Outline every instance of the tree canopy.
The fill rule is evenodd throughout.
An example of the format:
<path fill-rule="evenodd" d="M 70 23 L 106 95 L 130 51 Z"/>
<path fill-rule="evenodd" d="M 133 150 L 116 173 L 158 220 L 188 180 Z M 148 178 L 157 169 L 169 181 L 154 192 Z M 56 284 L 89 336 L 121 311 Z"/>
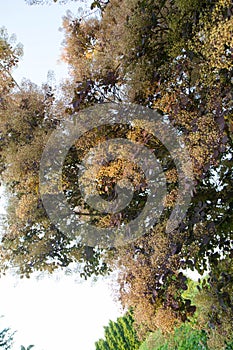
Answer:
<path fill-rule="evenodd" d="M 114 349 L 124 350 L 129 349 L 136 350 L 140 347 L 140 342 L 137 337 L 136 331 L 133 327 L 133 321 L 134 323 L 132 311 L 130 311 L 123 316 L 118 318 L 116 322 L 110 321 L 108 326 L 105 327 L 105 339 L 98 340 L 95 344 L 96 350 L 116 350 Z"/>
<path fill-rule="evenodd" d="M 1 176 L 9 191 L 8 221 L 1 246 L 2 270 L 10 266 L 18 266 L 21 274 L 29 276 L 34 270 L 47 270 L 51 272 L 56 268 L 68 266 L 74 262 L 78 264 L 82 276 L 87 277 L 93 274 L 104 274 L 113 269 L 117 270 L 120 288 L 119 297 L 124 308 L 134 308 L 135 326 L 140 337 L 160 327 L 165 332 L 170 332 L 177 325 L 192 317 L 197 308 L 189 300 L 182 297 L 183 291 L 187 289 L 187 279 L 184 274 L 185 269 L 197 270 L 201 275 L 209 268 L 208 284 L 201 285 L 204 300 L 208 299 L 205 321 L 220 337 L 230 337 L 232 326 L 233 295 L 232 290 L 232 197 L 233 65 L 232 4 L 230 0 L 196 1 L 170 0 L 112 0 L 108 1 L 96 1 L 91 5 L 100 8 L 100 15 L 81 19 L 69 14 L 63 18 L 64 44 L 63 59 L 70 67 L 70 81 L 64 83 L 56 92 L 48 84 L 40 88 L 29 82 L 24 83 L 18 90 L 9 73 L 18 60 L 18 55 L 2 32 L 0 51 L 3 92 L 1 99 Z M 147 179 L 139 165 L 125 158 L 104 161 L 104 157 L 97 159 L 95 171 L 88 174 L 84 180 L 88 183 L 95 183 L 95 188 L 104 200 L 110 202 L 117 198 L 116 184 L 126 178 L 132 182 L 135 192 L 129 206 L 118 213 L 100 213 L 85 202 L 77 177 L 83 160 L 90 150 L 107 140 L 124 138 L 147 149 L 156 156 L 163 172 L 168 194 L 162 199 L 164 206 L 163 213 L 153 228 L 132 242 L 116 247 L 89 246 L 59 230 L 50 220 L 45 210 L 39 189 L 39 172 L 41 156 L 50 136 L 57 126 L 74 117 L 81 123 L 86 108 L 93 108 L 97 105 L 106 106 L 109 102 L 118 106 L 122 103 L 135 104 L 159 113 L 161 122 L 175 128 L 178 134 L 182 136 L 190 157 L 194 187 L 186 215 L 178 226 L 170 232 L 166 232 L 166 224 L 179 198 L 179 177 L 175 162 L 168 150 L 154 135 L 138 122 L 133 125 L 121 123 L 93 128 L 81 136 L 68 151 L 62 169 L 62 190 L 71 208 L 84 223 L 89 222 L 96 227 L 109 228 L 122 227 L 135 218 L 145 205 L 149 196 Z M 48 185 L 48 196 L 53 196 Z M 215 348 L 221 348 L 220 341 Z"/>
<path fill-rule="evenodd" d="M 192 2 L 174 1 L 125 1 L 111 1 L 103 12 L 101 20 L 91 20 L 80 23 L 76 18 L 64 17 L 65 45 L 64 58 L 70 66 L 72 75 L 79 84 L 75 90 L 74 106 L 77 111 L 88 103 L 96 103 L 110 99 L 116 101 L 128 100 L 161 111 L 183 135 L 191 157 L 195 180 L 195 190 L 189 210 L 179 229 L 168 236 L 164 231 L 167 214 L 150 234 L 117 251 L 118 265 L 122 271 L 120 277 L 122 302 L 126 305 L 135 307 L 135 316 L 139 323 L 147 323 L 153 328 L 164 318 L 176 322 L 178 314 L 182 320 L 195 310 L 182 302 L 179 295 L 186 286 L 186 280 L 180 270 L 187 268 L 196 269 L 202 274 L 209 266 L 216 279 L 216 270 L 221 258 L 230 259 L 232 254 L 232 173 L 231 169 L 232 157 L 232 10 L 230 1 L 202 1 Z M 171 191 L 167 199 L 169 208 L 173 207 L 176 199 L 176 174 L 171 167 L 167 176 Z M 92 94 L 88 93 L 84 85 L 78 82 L 83 80 L 91 83 Z M 165 158 L 163 149 L 156 148 L 156 157 L 160 154 Z M 148 146 L 146 138 L 139 141 Z M 231 274 L 229 269 L 223 273 Z"/>

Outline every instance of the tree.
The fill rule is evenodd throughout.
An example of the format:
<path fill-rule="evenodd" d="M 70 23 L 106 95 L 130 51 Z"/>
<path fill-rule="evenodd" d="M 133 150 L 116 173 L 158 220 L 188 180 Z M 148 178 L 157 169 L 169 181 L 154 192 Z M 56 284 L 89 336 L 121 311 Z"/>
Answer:
<path fill-rule="evenodd" d="M 92 91 L 103 84 L 102 92 L 107 91 L 101 101 L 113 96 L 118 102 L 121 96 L 112 95 L 112 88 L 124 90 L 126 99 L 161 111 L 184 136 L 192 160 L 195 180 L 195 192 L 187 215 L 178 229 L 169 236 L 165 232 L 166 215 L 151 233 L 131 245 L 117 251 L 117 268 L 120 269 L 121 298 L 123 305 L 135 307 L 135 317 L 139 325 L 148 324 L 150 329 L 155 329 L 157 324 L 164 320 L 166 330 L 171 329 L 178 319 L 184 320 L 196 310 L 187 302 L 182 301 L 181 295 L 186 286 L 186 279 L 179 269 L 189 267 L 203 273 L 209 264 L 212 272 L 218 279 L 217 266 L 221 265 L 219 260 L 222 255 L 228 259 L 231 253 L 232 221 L 232 174 L 231 170 L 232 152 L 232 35 L 232 9 L 229 1 L 197 2 L 188 2 L 123 1 L 119 7 L 119 1 L 111 1 L 105 9 L 100 22 L 89 21 L 80 23 L 72 18 L 65 18 L 64 27 L 66 34 L 66 46 L 65 58 L 71 67 L 74 79 L 92 81 Z M 93 95 L 85 93 L 85 90 L 77 88 L 73 103 L 78 110 L 87 103 L 92 101 Z M 171 188 L 175 190 L 176 179 L 170 175 Z M 174 205 L 175 191 L 169 202 L 170 209 Z M 156 148 L 156 157 L 162 150 Z M 229 276 L 229 269 L 224 272 Z M 77 98 L 81 94 L 83 99 Z"/>
<path fill-rule="evenodd" d="M 101 339 L 95 343 L 96 350 L 111 350 L 120 349 L 118 350 L 130 349 L 134 350 L 139 349 L 140 343 L 137 337 L 136 332 L 133 327 L 133 317 L 132 310 L 123 316 L 118 318 L 116 322 L 110 321 L 108 326 L 105 329 L 105 339 Z"/>
<path fill-rule="evenodd" d="M 8 350 L 11 349 L 13 343 L 13 339 L 14 333 L 11 333 L 9 328 L 4 328 L 0 333 L 0 348 L 1 346 L 4 350 Z"/>
<path fill-rule="evenodd" d="M 42 152 L 49 135 L 59 121 L 60 116 L 55 114 L 54 96 L 50 88 L 45 86 L 42 90 L 30 82 L 26 82 L 21 87 L 20 91 L 12 93 L 5 103 L 5 108 L 1 112 L 1 123 L 2 137 L 1 144 L 2 150 L 1 154 L 3 164 L 2 179 L 9 192 L 8 204 L 8 220 L 6 230 L 2 240 L 2 270 L 13 265 L 18 268 L 20 273 L 27 276 L 33 271 L 38 270 L 51 272 L 58 267 L 66 267 L 73 261 L 79 262 L 81 272 L 85 277 L 91 274 L 104 274 L 107 270 L 105 262 L 100 262 L 101 253 L 93 248 L 89 248 L 79 243 L 75 243 L 72 238 L 59 231 L 49 220 L 42 203 L 39 193 L 39 167 Z M 64 109 L 58 108 L 59 113 L 63 113 Z"/>
<path fill-rule="evenodd" d="M 232 300 L 230 296 L 231 270 L 228 263 L 232 255 L 232 107 L 232 9 L 230 0 L 200 1 L 176 1 L 112 0 L 102 9 L 100 18 L 81 19 L 66 15 L 63 23 L 65 36 L 63 59 L 69 64 L 72 80 L 68 87 L 73 87 L 73 99 L 63 107 L 58 103 L 60 108 L 55 120 L 51 117 L 57 102 L 52 102 L 50 107 L 46 107 L 44 93 L 29 91 L 29 105 L 23 103 L 20 93 L 11 96 L 17 100 L 17 117 L 12 119 L 9 126 L 5 121 L 4 172 L 19 201 L 11 218 L 11 225 L 4 238 L 4 253 L 22 267 L 22 273 L 29 273 L 38 268 L 53 270 L 55 265 L 66 266 L 72 261 L 88 262 L 87 275 L 107 271 L 106 264 L 98 269 L 102 258 L 108 255 L 110 267 L 119 271 L 120 299 L 125 307 L 134 309 L 135 325 L 142 337 L 148 331 L 154 331 L 159 325 L 164 332 L 171 332 L 176 326 L 192 317 L 196 309 L 189 299 L 183 300 L 183 291 L 187 289 L 187 279 L 180 270 L 188 268 L 195 269 L 201 274 L 209 267 L 213 284 L 212 292 L 216 293 L 223 320 L 216 319 L 216 315 L 207 314 L 216 328 L 227 319 L 232 318 Z M 77 185 L 78 167 L 89 150 L 104 140 L 122 137 L 143 145 L 156 155 L 166 176 L 168 194 L 164 197 L 165 208 L 159 222 L 145 235 L 122 247 L 100 252 L 97 247 L 70 246 L 68 238 L 49 223 L 37 192 L 38 180 L 38 165 L 43 146 L 56 123 L 76 115 L 82 119 L 81 110 L 97 104 L 103 105 L 109 102 L 131 102 L 160 111 L 162 121 L 174 126 L 183 137 L 191 158 L 195 187 L 186 217 L 174 231 L 166 233 L 166 223 L 177 201 L 178 181 L 175 164 L 167 149 L 139 125 L 118 125 L 95 128 L 81 137 L 69 151 L 64 166 L 62 187 L 72 208 L 78 207 L 78 213 L 99 227 L 115 227 L 131 221 L 143 207 L 147 199 L 145 176 L 132 161 L 115 160 L 105 163 L 94 179 L 99 192 L 104 199 L 110 201 L 116 196 L 115 185 L 127 173 L 137 190 L 129 208 L 116 215 L 98 215 L 83 199 Z M 222 297 L 222 280 L 230 281 Z M 17 155 L 18 161 L 12 165 L 11 154 Z M 19 144 L 26 153 L 14 151 Z M 93 183 L 93 172 L 85 180 Z M 71 96 L 63 85 L 63 93 Z"/>
<path fill-rule="evenodd" d="M 163 334 L 159 327 L 155 332 L 148 334 L 146 340 L 140 345 L 140 350 L 156 350 L 175 349 L 211 349 L 231 349 L 232 345 L 232 322 L 225 311 L 223 315 L 219 303 L 222 303 L 221 299 L 217 297 L 216 288 L 213 288 L 212 278 L 207 277 L 198 282 L 188 279 L 188 290 L 183 293 L 184 299 L 190 298 L 197 307 L 197 311 L 194 316 L 189 322 L 175 328 L 173 332 L 169 334 Z M 221 320 L 217 326 L 217 321 L 211 323 L 209 316 L 214 314 L 220 318 Z M 228 282 L 226 289 L 231 285 Z M 199 287 L 201 283 L 202 288 Z"/>
<path fill-rule="evenodd" d="M 16 67 L 23 52 L 21 44 L 15 44 L 16 38 L 13 34 L 10 38 L 5 27 L 1 27 L 0 30 L 0 85 L 0 89 L 1 105 L 4 101 L 4 98 L 7 94 L 11 88 L 17 85 L 11 74 L 13 69 Z"/>
<path fill-rule="evenodd" d="M 198 329 L 205 329 L 208 336 L 208 345 L 210 349 L 221 349 L 230 347 L 232 343 L 232 329 L 233 325 L 232 318 L 232 274 L 232 265 L 231 256 L 224 259 L 221 259 L 215 267 L 210 273 L 209 277 L 203 280 L 198 287 L 199 291 L 196 294 L 194 298 L 195 305 L 197 305 L 196 322 Z"/>

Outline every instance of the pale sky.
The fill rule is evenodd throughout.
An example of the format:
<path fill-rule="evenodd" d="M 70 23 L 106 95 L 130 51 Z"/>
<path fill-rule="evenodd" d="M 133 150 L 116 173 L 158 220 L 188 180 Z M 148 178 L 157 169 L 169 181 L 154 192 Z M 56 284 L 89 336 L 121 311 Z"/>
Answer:
<path fill-rule="evenodd" d="M 57 80 L 67 75 L 67 68 L 65 64 L 60 62 L 61 46 L 64 37 L 62 32 L 58 30 L 62 25 L 62 18 L 68 10 L 75 14 L 82 14 L 82 11 L 89 11 L 89 7 L 85 4 L 93 2 L 90 0 L 82 0 L 74 2 L 71 1 L 64 5 L 55 4 L 47 5 L 40 5 L 30 6 L 26 4 L 24 0 L 0 0 L 0 27 L 5 26 L 10 34 L 16 34 L 17 38 L 17 42 L 21 42 L 24 47 L 24 55 L 13 75 L 19 83 L 23 77 L 30 78 L 34 83 L 39 84 L 46 82 L 48 70 L 54 70 Z"/>
<path fill-rule="evenodd" d="M 100 280 L 92 286 L 90 281 L 77 282 L 77 276 L 67 276 L 61 274 L 52 278 L 47 276 L 39 280 L 33 277 L 29 280 L 25 279 L 21 280 L 13 276 L 0 278 L 0 315 L 6 316 L 0 319 L 0 329 L 11 325 L 12 330 L 16 330 L 14 350 L 20 350 L 20 345 L 28 346 L 35 343 L 35 350 L 95 350 L 94 342 L 103 336 L 103 326 L 108 324 L 109 319 L 115 320 L 120 314 L 119 306 L 114 302 L 108 280 Z M 58 63 L 61 50 L 61 43 L 63 39 L 63 33 L 58 30 L 62 22 L 62 17 L 69 8 L 75 14 L 86 4 L 82 1 L 63 5 L 54 4 L 50 6 L 27 6 L 23 0 L 0 0 L 0 26 L 5 26 L 10 34 L 16 34 L 17 42 L 21 42 L 24 46 L 24 56 L 13 76 L 19 83 L 24 76 L 35 83 L 39 84 L 46 82 L 48 70 L 54 70 L 57 81 L 68 74 L 66 65 Z M 0 213 L 3 213 L 3 201 L 0 201 Z"/>
<path fill-rule="evenodd" d="M 10 325 L 12 330 L 16 330 L 14 350 L 20 350 L 20 345 L 27 346 L 31 344 L 35 344 L 35 350 L 95 350 L 94 342 L 104 335 L 103 326 L 108 324 L 110 318 L 114 320 L 121 314 L 116 304 L 114 304 L 111 289 L 107 284 L 107 281 L 100 280 L 92 285 L 90 281 L 79 282 L 77 276 L 65 276 L 65 274 L 57 274 L 52 277 L 46 276 L 39 280 L 34 277 L 21 280 L 13 276 L 0 279 L 0 287 L 1 293 L 0 306 L 1 314 L 6 316 L 0 319 L 0 329 Z"/>

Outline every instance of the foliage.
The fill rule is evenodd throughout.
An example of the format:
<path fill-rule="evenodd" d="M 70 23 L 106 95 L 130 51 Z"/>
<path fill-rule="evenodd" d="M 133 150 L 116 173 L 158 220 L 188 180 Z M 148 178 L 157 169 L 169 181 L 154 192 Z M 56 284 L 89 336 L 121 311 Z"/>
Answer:
<path fill-rule="evenodd" d="M 197 306 L 196 324 L 201 329 L 205 329 L 208 335 L 208 346 L 212 349 L 222 349 L 226 344 L 230 344 L 232 341 L 232 330 L 233 326 L 232 311 L 233 296 L 232 292 L 232 282 L 233 278 L 232 261 L 230 257 L 225 259 L 221 259 L 212 273 L 211 271 L 208 278 L 203 280 L 198 293 L 194 296 L 194 301 Z"/>
<path fill-rule="evenodd" d="M 151 329 L 155 329 L 157 323 L 165 322 L 164 326 L 168 331 L 179 319 L 183 320 L 195 311 L 188 302 L 184 303 L 181 299 L 182 290 L 186 288 L 186 281 L 178 269 L 188 267 L 195 268 L 202 274 L 209 262 L 213 275 L 221 253 L 228 257 L 231 250 L 232 220 L 231 212 L 232 202 L 232 174 L 231 170 L 232 154 L 232 57 L 229 53 L 231 46 L 228 28 L 232 20 L 228 2 L 194 3 L 175 2 L 175 6 L 162 2 L 158 9 L 158 2 L 150 1 L 131 2 L 123 1 L 120 9 L 117 1 L 113 1 L 105 9 L 98 31 L 92 34 L 90 63 L 85 59 L 86 67 L 70 59 L 73 70 L 78 78 L 88 77 L 91 68 L 91 76 L 97 82 L 102 81 L 99 73 L 105 78 L 107 70 L 115 78 L 110 81 L 115 86 L 127 85 L 130 100 L 161 110 L 183 134 L 193 162 L 194 175 L 196 180 L 196 188 L 188 214 L 179 229 L 171 235 L 166 235 L 164 231 L 165 223 L 158 224 L 149 235 L 117 252 L 120 269 L 121 298 L 123 305 L 135 307 L 135 317 L 139 325 L 148 324 Z M 214 57 L 205 54 L 211 52 L 210 45 L 217 45 L 216 36 L 223 42 Z M 74 49 L 67 40 L 67 49 L 71 55 L 75 55 Z M 88 28 L 88 24 L 83 23 L 77 33 L 83 35 L 82 28 Z M 223 56 L 225 63 L 220 66 L 219 62 Z M 213 35 L 214 22 L 217 28 Z M 86 52 L 79 51 L 81 56 Z"/>
<path fill-rule="evenodd" d="M 15 44 L 16 39 L 15 35 L 9 36 L 5 27 L 1 27 L 0 30 L 0 99 L 0 103 L 2 104 L 5 96 L 9 91 L 13 87 L 14 87 L 16 83 L 13 78 L 11 74 L 12 70 L 16 67 L 23 52 L 21 44 Z"/>
<path fill-rule="evenodd" d="M 156 331 L 157 332 L 151 334 L 145 342 L 140 346 L 139 350 L 170 350 L 174 349 L 181 350 L 208 350 L 207 341 L 207 336 L 205 331 L 201 331 L 193 329 L 190 325 L 185 324 L 175 329 L 173 333 L 169 337 L 165 337 L 160 330 Z"/>
<path fill-rule="evenodd" d="M 13 266 L 23 275 L 29 276 L 32 271 L 38 270 L 51 272 L 58 267 L 65 267 L 74 261 L 79 264 L 80 274 L 86 278 L 92 274 L 104 274 L 108 270 L 105 262 L 100 260 L 101 254 L 100 250 L 78 244 L 59 231 L 51 224 L 43 207 L 39 193 L 39 165 L 44 146 L 50 134 L 58 123 L 65 107 L 61 108 L 61 102 L 56 101 L 51 87 L 46 85 L 41 89 L 30 82 L 25 81 L 18 91 L 12 90 L 5 95 L 0 112 L 1 140 L 1 177 L 9 193 L 6 229 L 2 238 L 1 253 L 1 273 Z M 55 109 L 60 112 L 55 113 Z"/>
<path fill-rule="evenodd" d="M 223 281 L 225 274 L 221 268 L 221 282 L 210 276 L 203 278 L 198 283 L 188 278 L 188 286 L 187 290 L 183 292 L 182 297 L 189 300 L 196 305 L 196 312 L 189 322 L 174 329 L 174 331 L 168 334 L 162 332 L 160 327 L 153 333 L 149 334 L 146 339 L 141 345 L 140 350 L 173 349 L 203 349 L 210 350 L 223 349 L 227 350 L 232 348 L 232 321 L 229 310 L 227 312 L 227 306 L 224 310 L 222 309 L 223 303 L 228 301 L 221 299 L 229 297 L 225 290 L 229 290 L 232 285 L 230 281 Z M 225 264 L 227 262 L 222 261 L 221 264 Z"/>
<path fill-rule="evenodd" d="M 232 350 L 233 348 L 233 341 L 230 341 L 232 342 L 228 343 L 225 350 Z"/>
<path fill-rule="evenodd" d="M 98 340 L 95 344 L 96 350 L 116 350 L 114 349 L 123 350 L 129 349 L 136 350 L 140 347 L 140 343 L 137 337 L 135 329 L 133 327 L 133 323 L 134 323 L 132 311 L 130 311 L 123 316 L 118 318 L 116 322 L 110 321 L 108 326 L 104 327 L 105 331 L 105 339 Z"/>
<path fill-rule="evenodd" d="M 29 350 L 33 348 L 34 346 L 35 345 L 30 345 L 26 348 L 23 346 L 21 346 L 21 350 Z"/>
<path fill-rule="evenodd" d="M 12 349 L 12 347 L 14 340 L 14 334 L 17 332 L 11 332 L 10 328 L 4 328 L 0 333 L 0 348 L 3 348 L 3 350 L 8 350 Z M 29 350 L 33 348 L 35 346 L 33 345 L 29 345 L 26 349 L 25 347 L 21 345 L 21 350 Z"/>
<path fill-rule="evenodd" d="M 206 307 L 201 323 L 208 334 L 210 347 L 221 348 L 223 341 L 222 333 L 230 342 L 230 336 L 233 305 L 232 296 L 232 183 L 232 112 L 233 108 L 232 21 L 232 5 L 230 0 L 197 1 L 111 0 L 101 11 L 100 18 L 79 19 L 71 15 L 64 16 L 64 45 L 63 60 L 69 64 L 72 80 L 62 87 L 63 99 L 58 100 L 50 89 L 40 90 L 31 84 L 24 86 L 20 92 L 12 92 L 5 103 L 1 118 L 1 127 L 3 131 L 2 152 L 2 178 L 13 191 L 9 213 L 9 226 L 4 237 L 2 250 L 3 262 L 19 266 L 22 274 L 28 275 L 34 270 L 39 269 L 52 271 L 59 266 L 67 266 L 72 262 L 87 263 L 84 277 L 108 271 L 105 258 L 109 257 L 109 266 L 119 271 L 120 299 L 125 308 L 133 307 L 136 327 L 142 339 L 146 333 L 161 328 L 163 332 L 170 332 L 192 316 L 196 309 L 189 298 L 185 299 L 182 294 L 187 288 L 187 279 L 181 271 L 186 268 L 195 269 L 201 274 L 209 268 L 209 288 L 203 286 L 203 303 Z M 84 202 L 76 185 L 77 170 L 74 165 L 80 162 L 90 148 L 107 139 L 122 137 L 135 141 L 150 149 L 159 160 L 166 175 L 168 194 L 165 200 L 165 209 L 159 223 L 147 234 L 124 247 L 104 252 L 95 247 L 84 247 L 76 242 L 72 242 L 49 222 L 38 194 L 38 169 L 41 152 L 51 132 L 61 120 L 74 114 L 79 115 L 81 110 L 95 104 L 110 102 L 133 102 L 160 111 L 162 120 L 172 124 L 183 137 L 192 161 L 195 188 L 187 214 L 178 228 L 169 234 L 165 230 L 167 220 L 177 200 L 178 181 L 175 166 L 168 151 L 149 133 L 142 128 L 122 125 L 95 129 L 84 135 L 70 150 L 64 165 L 63 188 L 71 206 L 81 208 L 86 217 L 97 225 L 104 227 L 113 227 L 131 220 L 146 202 L 145 179 L 132 162 L 113 161 L 106 164 L 96 178 L 97 187 L 102 196 L 109 201 L 114 197 L 114 186 L 123 176 L 125 167 L 137 190 L 132 205 L 119 216 L 107 215 L 92 220 L 94 213 Z M 74 90 L 71 98 L 70 88 Z M 68 103 L 64 96 L 70 97 Z M 87 181 L 94 181 L 91 176 Z"/>
<path fill-rule="evenodd" d="M 13 339 L 14 333 L 11 333 L 9 328 L 4 328 L 0 333 L 0 348 L 1 346 L 4 350 L 8 350 L 11 349 L 13 343 Z"/>

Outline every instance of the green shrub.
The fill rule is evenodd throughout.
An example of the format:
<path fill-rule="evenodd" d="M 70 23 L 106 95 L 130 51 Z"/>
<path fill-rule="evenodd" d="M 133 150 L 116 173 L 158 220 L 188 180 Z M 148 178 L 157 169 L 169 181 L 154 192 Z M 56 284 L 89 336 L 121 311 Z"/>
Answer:
<path fill-rule="evenodd" d="M 145 342 L 141 346 L 139 350 L 208 350 L 207 341 L 207 336 L 205 332 L 206 331 L 193 329 L 189 324 L 185 324 L 175 329 L 173 334 L 170 334 L 167 338 L 162 334 L 160 330 L 157 331 L 151 334 Z"/>

